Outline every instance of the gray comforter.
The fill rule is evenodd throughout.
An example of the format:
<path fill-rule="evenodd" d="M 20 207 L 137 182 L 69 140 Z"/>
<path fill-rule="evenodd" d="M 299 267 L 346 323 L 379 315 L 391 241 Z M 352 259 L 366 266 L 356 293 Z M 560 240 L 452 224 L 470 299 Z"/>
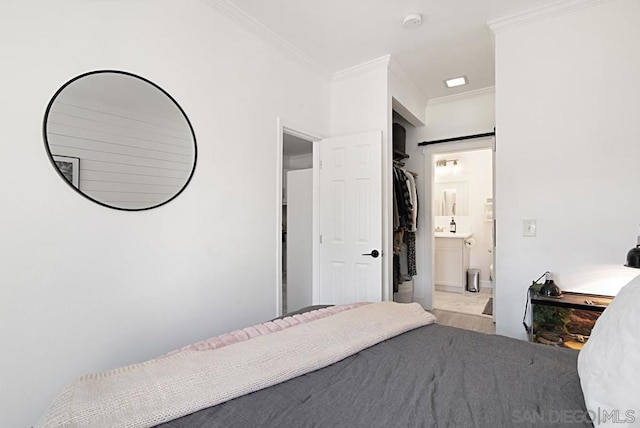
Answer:
<path fill-rule="evenodd" d="M 161 425 L 165 428 L 324 427 L 529 427 L 560 426 L 583 427 L 592 426 L 588 419 L 576 369 L 577 352 L 524 342 L 500 336 L 489 335 L 438 325 L 430 325 L 406 333 L 373 346 L 330 366 L 280 384 L 195 413 Z"/>

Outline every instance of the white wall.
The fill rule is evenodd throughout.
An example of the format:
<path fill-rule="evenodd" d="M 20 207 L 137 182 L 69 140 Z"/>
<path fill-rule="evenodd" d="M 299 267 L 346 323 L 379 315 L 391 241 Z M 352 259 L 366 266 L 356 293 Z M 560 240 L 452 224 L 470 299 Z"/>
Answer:
<path fill-rule="evenodd" d="M 3 348 L 0 369 L 0 427 L 25 427 L 33 424 L 57 392 L 77 376 L 148 359 L 176 347 L 275 316 L 277 310 L 275 255 L 276 241 L 277 179 L 277 116 L 327 136 L 329 129 L 329 84 L 286 55 L 253 36 L 200 1 L 141 0 L 134 2 L 22 1 L 4 0 L 0 17 L 4 69 L 0 87 L 5 102 L 0 103 L 0 117 L 11 119 L 3 121 L 3 167 L 0 171 L 1 278 L 0 337 Z M 170 93 L 181 105 L 193 123 L 198 145 L 198 161 L 192 182 L 178 198 L 161 208 L 135 213 L 107 209 L 83 198 L 64 184 L 50 164 L 42 141 L 41 128 L 46 103 L 62 83 L 85 71 L 107 68 L 129 71 L 152 80 Z"/>
<path fill-rule="evenodd" d="M 335 74 L 332 82 L 331 95 L 331 135 L 336 136 L 382 129 L 386 127 L 388 111 L 388 58 L 384 57 Z"/>
<path fill-rule="evenodd" d="M 312 304 L 312 253 L 313 247 L 312 243 L 313 221 L 313 169 L 303 169 L 287 172 L 287 298 L 287 312 L 295 311 Z"/>
<path fill-rule="evenodd" d="M 395 60 L 394 58 L 390 58 L 389 64 L 388 83 L 390 96 L 392 97 L 392 109 L 402 116 L 405 121 L 416 127 L 424 126 L 426 119 L 426 108 L 428 99 Z"/>
<path fill-rule="evenodd" d="M 350 69 L 336 73 L 333 78 L 331 92 L 331 136 L 338 136 L 378 130 L 382 131 L 382 163 L 383 167 L 382 176 L 383 183 L 382 196 L 382 203 L 385 208 L 391 196 L 391 143 L 390 139 L 391 115 L 391 99 L 388 86 L 388 57 L 383 57 Z M 391 239 L 392 227 L 389 221 L 391 213 L 390 207 L 383 214 L 383 254 L 391 254 Z M 391 282 L 391 265 L 389 259 L 383 260 L 382 277 L 382 299 L 392 299 L 389 289 Z"/>
<path fill-rule="evenodd" d="M 286 201 L 287 193 L 287 175 L 288 171 L 295 170 L 311 168 L 313 167 L 313 153 L 298 155 L 289 156 L 283 155 L 283 168 L 282 172 L 283 200 Z M 283 221 L 286 225 L 286 216 Z"/>
<path fill-rule="evenodd" d="M 427 141 L 491 132 L 495 126 L 495 92 L 494 87 L 462 93 L 456 95 L 430 100 L 427 107 L 427 124 L 423 131 L 419 133 L 419 137 Z"/>
<path fill-rule="evenodd" d="M 638 49 L 640 4 L 637 0 L 613 0 L 520 26 L 512 25 L 496 28 L 496 108 L 497 130 L 496 172 L 497 176 L 496 200 L 497 236 L 496 261 L 496 309 L 497 333 L 520 338 L 526 337 L 521 322 L 527 286 L 545 270 L 557 273 L 559 287 L 578 289 L 585 287 L 604 294 L 615 293 L 620 285 L 615 277 L 610 282 L 600 281 L 595 289 L 589 283 L 592 275 L 584 275 L 581 283 L 562 279 L 578 272 L 598 271 L 605 265 L 621 266 L 638 233 L 640 201 L 637 197 L 637 186 L 640 181 L 640 128 L 637 123 L 640 110 L 640 54 Z M 536 219 L 538 229 L 536 238 L 522 238 L 522 219 Z"/>
<path fill-rule="evenodd" d="M 431 183 L 435 176 L 434 169 L 430 164 L 432 154 L 460 150 L 467 150 L 476 145 L 486 145 L 487 141 L 437 144 L 424 149 L 418 146 L 419 142 L 491 132 L 495 125 L 494 105 L 495 99 L 493 87 L 481 90 L 469 92 L 454 96 L 430 100 L 426 108 L 427 125 L 423 127 L 412 127 L 407 124 L 404 125 L 407 131 L 407 152 L 411 156 L 406 161 L 406 168 L 419 173 L 416 182 L 420 199 L 419 224 L 416 236 L 417 275 L 414 279 L 415 292 L 414 299 L 428 309 L 432 307 L 431 293 L 432 287 L 432 247 L 433 243 L 432 234 L 434 227 L 431 216 Z"/>

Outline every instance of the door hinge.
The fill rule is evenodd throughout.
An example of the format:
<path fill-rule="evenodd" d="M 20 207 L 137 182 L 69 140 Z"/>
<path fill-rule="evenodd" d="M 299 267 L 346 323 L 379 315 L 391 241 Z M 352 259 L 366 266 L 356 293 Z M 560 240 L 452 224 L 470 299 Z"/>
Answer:
<path fill-rule="evenodd" d="M 323 236 L 321 233 L 319 240 L 320 244 L 324 243 L 323 242 Z"/>
<path fill-rule="evenodd" d="M 323 167 L 323 162 L 321 159 L 319 162 L 319 168 L 322 169 Z"/>

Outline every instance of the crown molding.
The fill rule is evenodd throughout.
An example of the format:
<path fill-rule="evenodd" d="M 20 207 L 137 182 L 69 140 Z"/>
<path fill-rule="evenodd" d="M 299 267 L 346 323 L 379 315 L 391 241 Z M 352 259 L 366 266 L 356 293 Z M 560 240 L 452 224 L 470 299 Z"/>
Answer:
<path fill-rule="evenodd" d="M 285 53 L 309 69 L 319 77 L 328 81 L 331 79 L 331 73 L 325 68 L 312 58 L 289 42 L 268 28 L 243 10 L 227 0 L 200 0 L 205 4 L 259 38 L 265 42 Z"/>
<path fill-rule="evenodd" d="M 381 57 L 370 60 L 352 67 L 347 68 L 333 73 L 333 81 L 338 81 L 355 77 L 359 76 L 380 68 L 388 69 L 391 55 L 386 55 Z"/>
<path fill-rule="evenodd" d="M 391 57 L 389 63 L 389 69 L 395 76 L 407 86 L 409 86 L 414 96 L 420 98 L 420 100 L 425 106 L 428 101 L 428 97 L 423 91 L 412 79 L 409 75 L 393 57 Z"/>
<path fill-rule="evenodd" d="M 429 99 L 428 104 L 429 106 L 434 105 L 443 104 L 462 100 L 490 94 L 495 94 L 495 86 L 488 87 L 464 92 L 443 97 Z"/>
<path fill-rule="evenodd" d="M 494 34 L 510 29 L 531 24 L 537 22 L 574 12 L 579 10 L 595 6 L 612 1 L 613 0 L 562 0 L 557 2 L 542 6 L 523 12 L 496 19 L 488 22 L 488 26 Z"/>

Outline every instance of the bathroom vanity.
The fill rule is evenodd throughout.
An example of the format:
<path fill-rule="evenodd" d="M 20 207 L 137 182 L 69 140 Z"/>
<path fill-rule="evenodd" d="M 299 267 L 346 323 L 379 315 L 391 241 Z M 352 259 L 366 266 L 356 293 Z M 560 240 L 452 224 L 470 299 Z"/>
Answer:
<path fill-rule="evenodd" d="M 463 293 L 466 287 L 466 274 L 469 267 L 470 251 L 465 242 L 473 235 L 469 233 L 435 232 L 435 284 L 436 290 L 443 291 Z"/>

